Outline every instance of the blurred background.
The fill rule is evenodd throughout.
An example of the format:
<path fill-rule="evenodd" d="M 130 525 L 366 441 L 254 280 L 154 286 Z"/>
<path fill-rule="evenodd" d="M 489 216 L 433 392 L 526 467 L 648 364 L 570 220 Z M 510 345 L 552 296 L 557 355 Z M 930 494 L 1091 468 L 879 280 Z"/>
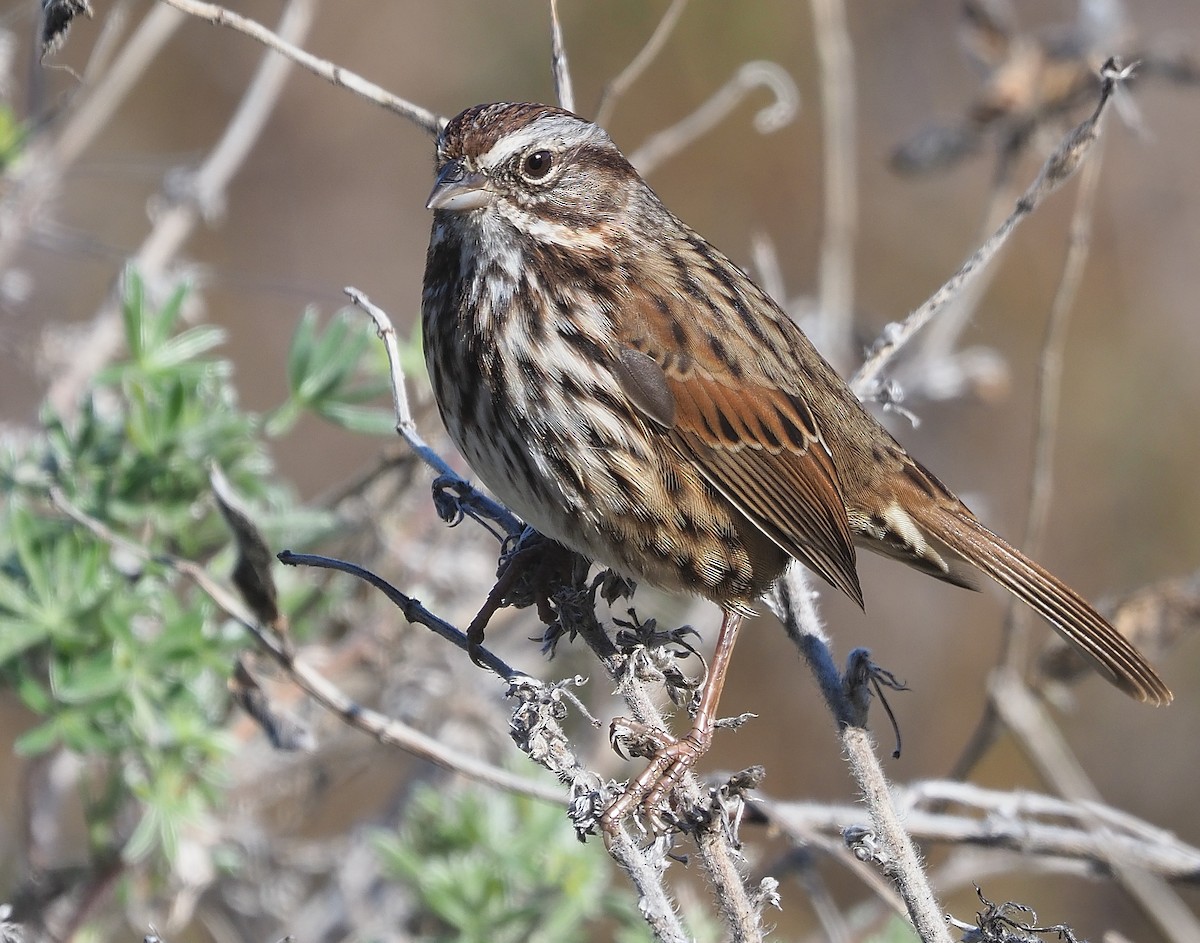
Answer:
<path fill-rule="evenodd" d="M 1066 348 L 1053 500 L 1042 561 L 1091 600 L 1116 596 L 1162 578 L 1194 573 L 1200 560 L 1200 326 L 1195 303 L 1200 252 L 1200 88 L 1147 77 L 1133 88 L 1127 121 L 1108 115 L 1090 253 Z M 196 283 L 203 318 L 226 328 L 245 406 L 263 410 L 283 398 L 287 344 L 306 307 L 331 313 L 343 305 L 342 286 L 358 286 L 406 328 L 418 318 L 432 175 L 432 140 L 416 126 L 298 69 L 222 202 L 186 244 L 176 269 Z M 260 61 L 262 48 L 245 37 L 189 18 L 43 204 L 11 257 L 0 319 L 0 420 L 26 427 L 80 335 L 58 331 L 90 322 L 155 219 L 173 174 L 198 162 L 222 131 Z M 752 122 L 771 94 L 756 89 L 715 128 L 654 169 L 649 182 L 676 214 L 753 272 L 755 240 L 770 240 L 790 302 L 816 293 L 823 234 L 822 100 L 809 6 L 785 0 L 692 0 L 661 54 L 616 106 L 607 128 L 626 154 L 694 110 L 749 60 L 775 61 L 794 79 L 802 102 L 797 118 L 773 134 L 758 134 Z M 997 169 L 993 135 L 953 167 L 913 176 L 889 170 L 889 154 L 924 128 L 962 124 L 983 81 L 959 46 L 960 8 L 953 0 L 847 4 L 853 51 L 858 218 L 853 279 L 856 350 L 923 301 L 979 244 Z M 947 401 L 915 394 L 905 402 L 921 423 L 891 422 L 900 440 L 999 533 L 1018 539 L 1024 525 L 1035 416 L 1034 384 L 1039 347 L 1066 253 L 1076 181 L 1032 215 L 1008 245 L 960 343 L 991 351 L 986 381 Z M 947 774 L 984 707 L 987 674 L 998 653 L 1005 607 L 997 593 L 956 591 L 880 559 L 861 560 L 867 615 L 826 591 L 821 603 L 840 656 L 860 645 L 913 688 L 890 699 L 904 734 L 904 754 L 886 769 L 899 782 Z M 489 100 L 553 100 L 548 12 L 544 3 L 410 0 L 404 4 L 339 0 L 323 4 L 303 47 L 443 116 Z M 1161 711 L 1136 706 L 1095 677 L 1078 684 L 1060 726 L 1108 802 L 1200 844 L 1194 785 L 1200 762 L 1200 648 L 1191 638 L 1158 659 L 1177 702 Z M 766 791 L 776 798 L 848 801 L 854 796 L 828 716 L 801 661 L 774 624 L 765 618 L 742 636 L 721 712 L 759 714 L 747 728 L 718 735 L 708 769 L 767 764 Z M 96 1 L 94 19 L 77 21 L 64 48 L 40 67 L 30 53 L 36 17 L 32 1 L 0 5 L 13 45 L 5 94 L 17 112 L 50 121 L 78 90 L 94 45 L 114 12 L 137 24 L 151 4 Z M 663 1 L 564 2 L 561 11 L 579 113 L 591 117 L 604 86 L 640 49 L 667 7 Z M 1088 935 L 1116 927 L 1133 939 L 1155 938 L 1136 908 L 1106 883 L 1004 877 L 984 888 L 992 900 L 1018 899 Z M 278 471 L 308 497 L 323 495 L 374 462 L 386 443 L 308 418 L 274 449 Z M 1200 57 L 1200 10 L 1192 0 L 1144 0 L 1131 7 L 1119 48 L 1136 51 L 1164 39 Z M 1004 739 L 986 757 L 975 778 L 1000 788 L 1043 787 L 1018 750 Z M 540 662 L 529 610 L 492 635 L 506 656 L 530 670 Z M 1075 2 L 1015 2 L 1022 31 L 1074 22 Z M 640 614 L 690 622 L 712 639 L 719 614 L 642 597 Z M 781 932 L 797 937 L 811 925 L 801 889 L 785 884 Z M 1046 152 L 1035 144 L 1011 170 L 1019 187 L 1032 180 Z M 251 0 L 230 6 L 273 26 L 280 4 Z M 483 596 L 454 600 L 440 587 L 447 614 L 467 620 Z M 485 562 L 494 544 L 464 527 L 455 537 Z M 423 432 L 449 450 L 427 397 L 420 401 Z M 0 718 L 11 736 L 29 723 L 7 696 Z M 586 655 L 541 668 L 549 676 L 589 670 Z M 13 797 L 21 780 L 20 763 L 5 762 L 0 784 Z M 428 501 L 410 506 L 430 533 L 441 533 Z M 970 892 L 944 903 L 963 915 L 978 909 Z M 0 860 L 21 829 L 12 819 L 0 833 Z M 405 587 L 400 565 L 388 575 Z"/>

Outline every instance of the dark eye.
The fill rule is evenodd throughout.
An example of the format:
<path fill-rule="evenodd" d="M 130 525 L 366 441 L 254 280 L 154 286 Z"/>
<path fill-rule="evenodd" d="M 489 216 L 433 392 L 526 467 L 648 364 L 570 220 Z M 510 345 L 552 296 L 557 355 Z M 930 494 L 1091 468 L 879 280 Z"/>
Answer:
<path fill-rule="evenodd" d="M 527 180 L 536 181 L 544 179 L 549 173 L 553 164 L 553 155 L 551 151 L 543 149 L 528 152 L 522 160 L 521 173 Z"/>

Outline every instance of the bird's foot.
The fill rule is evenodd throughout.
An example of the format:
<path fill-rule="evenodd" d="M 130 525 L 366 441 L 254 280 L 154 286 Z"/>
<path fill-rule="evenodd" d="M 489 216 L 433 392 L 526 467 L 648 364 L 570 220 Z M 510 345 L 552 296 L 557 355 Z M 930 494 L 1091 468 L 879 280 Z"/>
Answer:
<path fill-rule="evenodd" d="M 600 825 L 604 835 L 612 837 L 620 829 L 622 821 L 637 809 L 641 819 L 657 834 L 670 828 L 672 818 L 667 807 L 672 792 L 708 749 L 712 739 L 711 728 L 693 727 L 684 737 L 677 739 L 663 732 L 625 718 L 617 718 L 610 727 L 610 739 L 619 754 L 623 744 L 631 756 L 650 757 L 650 763 L 640 775 L 630 781 L 623 792 L 601 816 Z"/>

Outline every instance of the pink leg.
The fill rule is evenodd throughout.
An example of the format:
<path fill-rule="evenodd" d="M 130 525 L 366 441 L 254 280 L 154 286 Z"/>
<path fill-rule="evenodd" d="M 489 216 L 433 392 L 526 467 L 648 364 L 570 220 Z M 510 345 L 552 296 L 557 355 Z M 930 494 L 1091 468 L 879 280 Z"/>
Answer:
<path fill-rule="evenodd" d="M 714 654 L 702 692 L 700 704 L 689 732 L 682 739 L 666 741 L 655 753 L 648 767 L 636 778 L 630 781 L 624 792 L 602 815 L 600 824 L 604 833 L 615 834 L 622 820 L 639 804 L 648 816 L 653 819 L 656 810 L 674 787 L 710 747 L 718 704 L 740 627 L 744 617 L 739 613 L 725 612 Z"/>

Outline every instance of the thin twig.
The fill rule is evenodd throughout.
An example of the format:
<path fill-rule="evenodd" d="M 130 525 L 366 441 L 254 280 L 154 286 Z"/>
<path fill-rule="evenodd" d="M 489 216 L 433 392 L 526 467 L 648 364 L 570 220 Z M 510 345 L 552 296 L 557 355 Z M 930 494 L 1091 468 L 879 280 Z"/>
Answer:
<path fill-rule="evenodd" d="M 557 100 L 560 107 L 568 111 L 575 112 L 575 98 L 571 79 L 568 59 L 558 9 L 558 0 L 550 0 L 550 5 L 552 40 L 552 70 Z"/>
<path fill-rule="evenodd" d="M 90 88 L 75 97 L 56 136 L 48 140 L 35 139 L 9 176 L 3 208 L 5 224 L 0 229 L 0 271 L 10 270 L 13 256 L 22 243 L 29 228 L 44 220 L 43 205 L 53 196 L 64 174 L 100 132 L 109 126 L 113 114 L 134 88 L 146 69 L 185 19 L 178 11 L 156 6 L 148 12 L 105 74 Z"/>
<path fill-rule="evenodd" d="M 989 850 L 1017 852 L 1018 867 L 1039 858 L 1070 858 L 1083 862 L 1094 875 L 1097 864 L 1108 872 L 1111 857 L 1178 882 L 1200 880 L 1200 851 L 1168 832 L 1123 811 L 1100 803 L 1067 800 L 1054 796 L 1023 791 L 988 789 L 974 784 L 935 779 L 891 788 L 894 804 L 903 811 L 904 827 L 913 837 L 925 842 L 941 842 L 959 846 L 976 845 Z M 867 812 L 861 806 L 798 802 L 779 802 L 762 797 L 754 806 L 773 824 L 805 837 L 814 830 L 830 836 L 837 836 L 848 826 L 870 824 Z"/>
<path fill-rule="evenodd" d="M 1131 71 L 1110 60 L 1102 71 L 1101 95 L 1093 114 L 1069 133 L 1043 165 L 1039 174 L 1018 200 L 1011 214 L 950 279 L 936 291 L 901 324 L 892 324 L 883 332 L 850 384 L 860 396 L 869 394 L 879 381 L 881 373 L 903 347 L 936 315 L 959 296 L 965 285 L 973 279 L 991 262 L 1022 220 L 1029 215 L 1065 182 L 1086 158 L 1097 138 L 1102 117 L 1118 83 L 1128 78 Z"/>
<path fill-rule="evenodd" d="M 100 34 L 92 48 L 82 74 L 81 87 L 92 87 L 108 71 L 129 17 L 131 0 L 119 0 L 110 7 L 104 19 Z"/>
<path fill-rule="evenodd" d="M 472 649 L 466 633 L 434 614 L 417 600 L 403 593 L 373 572 L 355 564 L 325 556 L 284 551 L 278 555 L 279 561 L 288 566 L 304 566 L 334 570 L 346 573 L 366 582 L 382 592 L 399 609 L 408 622 L 426 627 L 464 652 L 471 652 L 478 664 L 491 670 L 501 678 L 510 682 L 526 677 L 525 673 L 515 670 L 497 655 L 481 645 Z"/>
<path fill-rule="evenodd" d="M 731 79 L 689 115 L 672 126 L 653 135 L 628 157 L 643 176 L 649 175 L 665 161 L 678 153 L 719 123 L 756 87 L 764 86 L 774 94 L 774 101 L 758 111 L 754 120 L 755 129 L 761 134 L 773 133 L 795 118 L 800 106 L 799 92 L 790 74 L 775 62 L 753 61 L 742 65 Z"/>
<path fill-rule="evenodd" d="M 854 253 L 857 222 L 856 128 L 853 50 L 847 26 L 843 0 L 810 0 L 814 19 L 815 43 L 820 74 L 823 132 L 824 231 L 822 235 L 818 293 L 820 336 L 824 353 L 836 365 L 843 367 L 851 363 L 852 351 L 854 290 Z"/>
<path fill-rule="evenodd" d="M 722 891 L 715 896 L 715 905 L 729 933 L 728 938 L 735 943 L 760 943 L 766 938 L 760 907 L 747 891 L 747 885 L 742 873 L 741 861 L 730 849 L 728 839 L 720 827 L 703 829 L 697 837 L 698 859 L 711 887 Z"/>
<path fill-rule="evenodd" d="M 836 723 L 840 726 L 851 723 L 851 711 L 845 700 L 841 674 L 830 655 L 830 640 L 822 624 L 816 602 L 817 594 L 811 589 L 806 571 L 798 565 L 792 564 L 778 581 L 766 604 L 780 621 L 791 641 L 795 644 L 815 675 L 822 693 Z"/>
<path fill-rule="evenodd" d="M 385 346 L 389 362 L 394 409 L 397 417 L 397 431 L 413 451 L 441 478 L 454 481 L 460 485 L 460 499 L 470 503 L 488 518 L 497 522 L 510 534 L 520 534 L 524 525 L 506 508 L 477 491 L 450 466 L 423 438 L 417 429 L 408 402 L 396 331 L 386 312 L 374 305 L 364 293 L 353 287 L 346 287 L 345 292 L 352 302 L 371 317 Z"/>
<path fill-rule="evenodd" d="M 917 850 L 892 801 L 887 780 L 884 774 L 870 733 L 863 727 L 845 727 L 842 733 L 842 742 L 851 770 L 870 813 L 873 828 L 883 842 L 887 859 L 883 866 L 896 883 L 901 896 L 905 901 L 911 919 L 923 943 L 951 943 L 943 912 L 938 905 Z"/>
<path fill-rule="evenodd" d="M 1101 172 L 1103 148 L 1098 146 L 1082 172 L 1076 196 L 1076 204 L 1069 230 L 1067 251 L 1062 273 L 1045 328 L 1035 387 L 1037 411 L 1025 530 L 1021 546 L 1028 555 L 1037 559 L 1042 551 L 1050 514 L 1054 474 L 1054 449 L 1056 442 L 1062 390 L 1062 375 L 1071 318 L 1090 251 L 1093 215 Z M 1007 663 L 1013 666 L 1023 665 L 1027 647 L 1030 609 L 1010 604 L 1005 646 Z"/>
<path fill-rule="evenodd" d="M 410 121 L 430 135 L 436 134 L 448 122 L 445 118 L 391 93 L 345 68 L 313 55 L 282 38 L 261 24 L 218 5 L 194 0 L 158 0 L 160 2 L 215 25 L 230 28 L 260 42 L 335 86 L 343 88 Z"/>
<path fill-rule="evenodd" d="M 953 362 L 958 342 L 999 269 L 999 265 L 990 265 L 966 286 L 959 297 L 930 324 L 919 343 L 920 353 L 913 359 L 919 364 L 913 372 L 920 369 L 920 364 Z M 1003 149 L 993 174 L 987 208 L 975 241 L 981 242 L 1002 223 L 1007 213 L 1007 208 L 1020 194 L 1014 179 L 1015 161 L 1010 149 Z M 935 395 L 955 395 L 954 386 L 962 387 L 961 377 L 957 384 L 942 384 L 944 391 L 932 390 Z"/>
<path fill-rule="evenodd" d="M 618 101 L 637 80 L 661 52 L 687 6 L 688 0 L 672 0 L 647 42 L 629 64 L 615 77 L 604 86 L 596 109 L 595 122 L 603 127 L 607 126 Z"/>
<path fill-rule="evenodd" d="M 1036 384 L 1037 415 L 1035 425 L 1034 455 L 1031 466 L 1029 503 L 1022 545 L 1026 553 L 1035 558 L 1039 555 L 1049 517 L 1053 478 L 1053 449 L 1056 438 L 1061 395 L 1062 369 L 1070 318 L 1089 252 L 1093 212 L 1101 173 L 1103 148 L 1097 147 L 1093 156 L 1084 168 L 1076 194 L 1076 203 L 1069 231 L 1067 256 L 1044 332 Z M 965 778 L 991 747 L 999 734 L 1000 716 L 990 698 L 951 773 L 952 778 Z M 1030 611 L 1013 600 L 1008 607 L 999 663 L 1015 670 L 1025 663 Z"/>
<path fill-rule="evenodd" d="M 778 582 L 769 605 L 784 622 L 788 635 L 797 643 L 819 683 L 829 709 L 837 722 L 842 745 L 852 773 L 868 809 L 876 837 L 882 847 L 881 864 L 895 883 L 923 943 L 951 943 L 943 913 L 939 908 L 915 847 L 895 807 L 870 734 L 861 724 L 864 720 L 849 697 L 832 657 L 819 622 L 806 623 L 799 620 L 816 616 L 812 596 L 800 566 L 792 566 Z"/>
<path fill-rule="evenodd" d="M 656 857 L 648 853 L 648 849 L 639 848 L 627 834 L 621 832 L 612 838 L 608 848 L 610 855 L 626 871 L 639 894 L 639 910 L 659 943 L 691 943 L 693 938 L 686 931 L 679 917 L 675 903 L 666 892 L 662 877 L 666 865 L 660 855 Z"/>

